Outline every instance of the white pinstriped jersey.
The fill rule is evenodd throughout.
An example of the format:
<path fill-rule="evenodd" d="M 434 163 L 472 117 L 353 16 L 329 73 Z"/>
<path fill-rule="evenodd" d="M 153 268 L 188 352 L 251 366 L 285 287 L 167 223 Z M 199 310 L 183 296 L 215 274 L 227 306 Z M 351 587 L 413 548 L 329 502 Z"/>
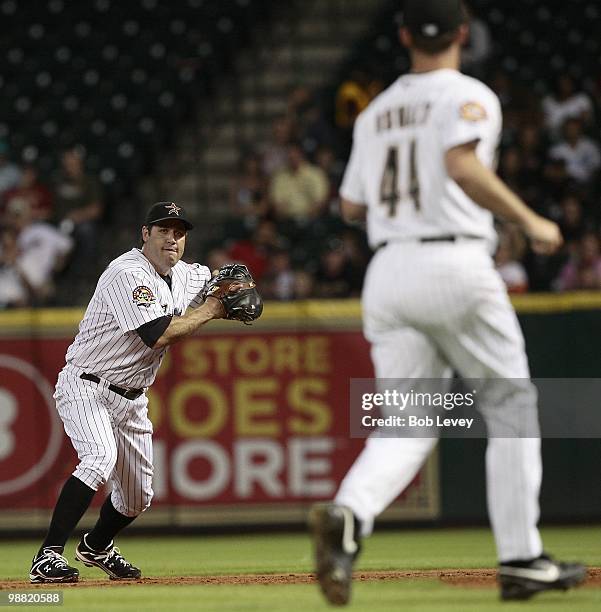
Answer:
<path fill-rule="evenodd" d="M 442 69 L 424 73 L 413 73 L 402 76 L 381 94 L 360 114 L 355 124 L 353 148 L 340 191 L 343 198 L 368 207 L 367 226 L 370 245 L 375 248 L 383 242 L 455 234 L 465 234 L 485 238 L 492 244 L 496 242 L 492 214 L 472 201 L 447 174 L 444 159 L 446 151 L 456 146 L 478 140 L 477 155 L 484 164 L 490 167 L 494 164 L 502 123 L 500 106 L 497 96 L 484 84 L 455 70 Z"/>
<path fill-rule="evenodd" d="M 135 330 L 146 323 L 166 315 L 182 316 L 189 306 L 193 308 L 201 304 L 199 293 L 211 276 L 210 269 L 199 264 L 189 264 L 179 261 L 171 270 L 171 289 L 140 250 L 135 248 L 112 261 L 100 277 L 94 294 L 79 327 L 79 332 L 67 352 L 67 363 L 99 376 L 119 386 L 134 388 L 149 387 L 153 382 L 167 348 L 157 350 L 151 349 L 144 343 Z"/>

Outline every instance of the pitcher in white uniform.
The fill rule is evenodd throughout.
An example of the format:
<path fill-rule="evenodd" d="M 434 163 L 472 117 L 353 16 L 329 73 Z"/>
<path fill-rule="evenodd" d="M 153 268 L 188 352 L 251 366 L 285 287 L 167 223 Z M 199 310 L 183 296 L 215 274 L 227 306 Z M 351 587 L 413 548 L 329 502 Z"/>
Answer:
<path fill-rule="evenodd" d="M 146 391 L 153 383 L 159 367 L 169 345 L 195 332 L 208 321 L 224 316 L 220 301 L 209 296 L 204 303 L 199 294 L 212 275 L 206 266 L 181 262 L 187 231 L 193 228 L 182 207 L 172 202 L 159 202 L 151 207 L 141 231 L 143 243 L 142 249 L 135 248 L 112 261 L 101 276 L 74 341 L 67 351 L 66 364 L 59 375 L 55 395 L 57 410 L 79 458 L 79 463 L 61 491 L 46 538 L 32 562 L 30 581 L 34 583 L 77 582 L 79 571 L 70 566 L 63 555 L 65 543 L 88 508 L 98 488 L 109 481 L 113 489 L 102 506 L 97 524 L 79 543 L 74 556 L 85 565 L 98 567 L 115 580 L 131 580 L 141 577 L 141 571 L 126 560 L 114 545 L 113 538 L 150 505 L 153 493 L 152 425 L 148 417 Z"/>
<path fill-rule="evenodd" d="M 456 370 L 463 378 L 521 380 L 523 384 L 500 386 L 494 403 L 478 403 L 490 431 L 499 431 L 516 412 L 519 416 L 510 425 L 511 437 L 490 437 L 486 455 L 488 508 L 497 548 L 502 599 L 524 599 L 541 590 L 566 588 L 584 580 L 585 570 L 581 565 L 556 562 L 544 554 L 537 524 L 539 516 L 538 498 L 542 474 L 535 388 L 531 384 L 523 337 L 514 311 L 491 257 L 496 245 L 493 214 L 520 225 L 538 253 L 552 253 L 562 244 L 558 226 L 536 214 L 497 177 L 493 170 L 502 121 L 499 99 L 484 83 L 459 73 L 460 49 L 468 34 L 461 0 L 407 0 L 400 38 L 411 54 L 412 71 L 396 80 L 362 112 L 355 123 L 353 147 L 341 188 L 343 217 L 348 221 L 367 220 L 368 240 L 376 252 L 368 267 L 362 297 L 364 334 L 371 344 L 371 354 L 377 379 L 411 379 L 416 387 L 421 379 L 447 379 Z M 328 601 L 343 605 L 349 600 L 352 564 L 358 553 L 360 537 L 370 534 L 374 519 L 409 485 L 437 441 L 436 437 L 371 437 L 341 484 L 333 504 L 316 505 L 309 516 L 314 538 L 318 581 Z"/>

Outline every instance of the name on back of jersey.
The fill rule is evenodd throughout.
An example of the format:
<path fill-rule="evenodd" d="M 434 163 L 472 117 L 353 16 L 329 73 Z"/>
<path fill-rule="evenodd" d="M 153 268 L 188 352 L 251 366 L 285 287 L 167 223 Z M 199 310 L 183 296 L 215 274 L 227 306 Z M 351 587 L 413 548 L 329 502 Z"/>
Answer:
<path fill-rule="evenodd" d="M 431 108 L 431 104 L 427 102 L 413 105 L 407 105 L 401 106 L 395 109 L 388 109 L 384 111 L 376 116 L 376 132 L 378 132 L 424 124 L 428 119 Z"/>

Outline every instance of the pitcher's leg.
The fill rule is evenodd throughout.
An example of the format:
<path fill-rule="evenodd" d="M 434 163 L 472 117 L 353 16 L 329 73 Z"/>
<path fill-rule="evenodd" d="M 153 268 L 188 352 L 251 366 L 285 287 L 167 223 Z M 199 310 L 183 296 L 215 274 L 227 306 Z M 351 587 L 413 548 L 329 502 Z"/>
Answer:
<path fill-rule="evenodd" d="M 430 437 L 410 437 L 411 430 L 398 430 L 399 437 L 383 437 L 371 436 L 367 441 L 363 450 L 345 477 L 336 496 L 335 502 L 350 508 L 361 521 L 364 536 L 371 532 L 374 518 L 379 514 L 410 484 L 437 441 Z M 426 335 L 412 328 L 391 331 L 372 344 L 371 355 L 377 378 L 386 386 L 385 380 L 400 384 L 417 391 L 422 378 L 433 379 L 448 379 L 451 372 L 437 349 Z M 431 383 L 426 383 L 426 391 L 431 391 Z"/>
<path fill-rule="evenodd" d="M 361 523 L 361 532 L 364 537 L 372 532 L 374 519 L 411 483 L 437 441 L 433 438 L 383 438 L 373 437 L 367 440 L 365 447 L 343 480 L 335 499 L 336 503 L 350 508 Z"/>
<path fill-rule="evenodd" d="M 532 438 L 489 438 L 486 454 L 487 493 L 488 508 L 500 562 L 518 559 L 531 559 L 539 556 L 542 552 L 542 544 L 539 532 L 536 526 L 539 519 L 539 505 L 538 501 L 542 474 L 542 466 L 540 452 L 540 439 Z"/>
<path fill-rule="evenodd" d="M 345 477 L 333 503 L 315 505 L 311 510 L 309 521 L 313 537 L 317 578 L 326 599 L 337 606 L 349 602 L 352 579 L 352 568 L 360 549 L 360 536 L 371 533 L 374 519 L 410 484 L 437 440 L 430 437 L 406 437 L 411 433 L 400 430 L 387 433 L 398 437 L 383 437 L 383 432 L 377 432 L 368 439 L 363 450 Z M 419 390 L 421 378 L 448 379 L 450 370 L 426 335 L 411 328 L 389 330 L 377 337 L 372 336 L 372 358 L 376 373 L 378 390 L 393 388 L 398 391 Z M 398 407 L 389 407 L 388 411 L 382 408 L 383 414 L 398 413 Z M 431 384 L 426 382 L 426 391 L 431 390 Z"/>
<path fill-rule="evenodd" d="M 530 380 L 524 340 L 517 318 L 504 289 L 496 276 L 491 276 L 491 287 L 486 299 L 478 302 L 460 330 L 450 329 L 438 334 L 438 342 L 449 361 L 464 378 L 473 379 L 469 384 L 479 385 L 478 407 L 486 421 L 489 437 L 486 459 L 487 489 L 489 514 L 495 538 L 499 560 L 533 558 L 541 554 L 542 546 L 537 524 L 539 516 L 539 493 L 542 475 L 537 409 L 537 392 Z"/>

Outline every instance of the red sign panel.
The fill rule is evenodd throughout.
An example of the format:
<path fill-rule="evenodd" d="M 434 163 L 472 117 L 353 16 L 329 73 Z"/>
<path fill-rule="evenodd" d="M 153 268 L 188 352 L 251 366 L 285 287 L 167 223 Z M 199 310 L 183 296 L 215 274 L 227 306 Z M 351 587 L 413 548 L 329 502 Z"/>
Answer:
<path fill-rule="evenodd" d="M 154 425 L 155 495 L 153 506 L 197 506 L 294 503 L 332 498 L 346 471 L 362 447 L 363 440 L 349 439 L 349 378 L 373 376 L 368 347 L 360 332 L 344 331 L 211 335 L 188 339 L 172 348 L 149 394 L 150 415 Z M 62 485 L 78 461 L 55 411 L 52 396 L 57 375 L 63 364 L 68 341 L 52 339 L 0 340 L 0 509 L 51 508 Z"/>

